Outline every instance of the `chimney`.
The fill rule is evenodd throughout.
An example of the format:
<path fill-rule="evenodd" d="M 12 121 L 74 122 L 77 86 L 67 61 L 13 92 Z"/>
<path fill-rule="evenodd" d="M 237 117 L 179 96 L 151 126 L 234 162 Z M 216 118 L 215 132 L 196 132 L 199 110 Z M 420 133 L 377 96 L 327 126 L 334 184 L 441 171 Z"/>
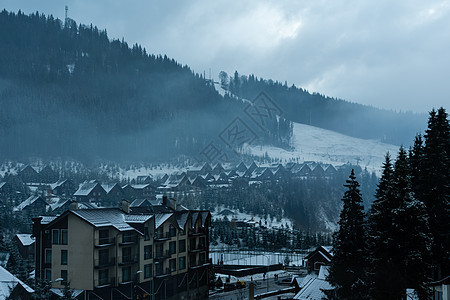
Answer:
<path fill-rule="evenodd" d="M 168 207 L 169 205 L 168 201 L 168 197 L 165 195 L 163 195 L 162 200 L 162 205 Z"/>
<path fill-rule="evenodd" d="M 130 213 L 130 204 L 127 200 L 123 199 L 121 202 L 121 207 L 122 211 L 128 214 Z"/>
<path fill-rule="evenodd" d="M 70 203 L 69 208 L 71 210 L 77 210 L 78 208 L 78 202 L 74 201 Z"/>
<path fill-rule="evenodd" d="M 172 198 L 169 199 L 169 204 L 168 206 L 174 210 L 176 210 L 177 207 L 176 200 Z"/>

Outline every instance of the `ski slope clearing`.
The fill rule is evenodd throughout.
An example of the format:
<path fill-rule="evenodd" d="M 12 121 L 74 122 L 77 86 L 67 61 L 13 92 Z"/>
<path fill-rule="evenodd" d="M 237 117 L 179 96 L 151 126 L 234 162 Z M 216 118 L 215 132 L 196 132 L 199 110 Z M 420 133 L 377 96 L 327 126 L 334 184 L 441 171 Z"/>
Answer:
<path fill-rule="evenodd" d="M 384 159 L 385 154 L 389 152 L 394 158 L 398 151 L 399 147 L 394 145 L 384 143 L 374 140 L 366 140 L 348 136 L 328 130 L 312 126 L 297 123 L 293 123 L 293 139 L 291 151 L 276 147 L 268 146 L 248 146 L 245 150 L 248 154 L 259 156 L 263 156 L 267 155 L 271 158 L 277 158 L 283 161 L 311 161 L 340 165 L 348 163 L 355 164 L 372 171 L 380 172 Z"/>

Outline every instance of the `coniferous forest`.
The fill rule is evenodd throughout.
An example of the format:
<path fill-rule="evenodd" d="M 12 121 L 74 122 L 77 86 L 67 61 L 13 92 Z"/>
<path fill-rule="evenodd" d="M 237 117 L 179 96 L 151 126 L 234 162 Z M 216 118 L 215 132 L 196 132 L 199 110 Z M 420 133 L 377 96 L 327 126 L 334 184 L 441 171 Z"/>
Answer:
<path fill-rule="evenodd" d="M 334 292 L 329 295 L 329 299 L 406 299 L 406 289 L 414 289 L 419 299 L 430 299 L 429 283 L 445 278 L 450 273 L 450 240 L 448 236 L 450 229 L 450 191 L 449 187 L 450 169 L 450 127 L 447 113 L 444 108 L 431 111 L 426 132 L 423 138 L 419 135 L 415 138 L 414 146 L 407 151 L 401 146 L 394 163 L 387 154 L 373 204 L 365 216 L 359 185 L 352 172 L 346 185 L 347 189 L 342 199 L 344 204 L 339 223 L 339 231 L 334 235 L 333 248 L 334 254 L 329 279 L 335 288 Z"/>

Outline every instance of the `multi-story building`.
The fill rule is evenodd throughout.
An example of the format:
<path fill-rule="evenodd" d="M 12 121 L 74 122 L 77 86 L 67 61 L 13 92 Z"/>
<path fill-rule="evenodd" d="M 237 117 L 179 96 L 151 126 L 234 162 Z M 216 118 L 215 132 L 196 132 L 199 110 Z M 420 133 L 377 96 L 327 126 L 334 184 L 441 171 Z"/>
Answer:
<path fill-rule="evenodd" d="M 71 289 L 83 290 L 88 299 L 204 299 L 208 298 L 209 252 L 209 229 L 211 218 L 209 211 L 188 210 L 180 205 L 177 207 L 175 200 L 164 197 L 161 204 L 148 206 L 130 207 L 127 201 L 122 201 L 122 208 L 78 209 L 74 207 L 56 217 L 41 217 L 33 219 L 33 234 L 36 238 L 36 280 L 46 280 L 51 282 L 53 288 L 63 288 L 68 285 Z"/>

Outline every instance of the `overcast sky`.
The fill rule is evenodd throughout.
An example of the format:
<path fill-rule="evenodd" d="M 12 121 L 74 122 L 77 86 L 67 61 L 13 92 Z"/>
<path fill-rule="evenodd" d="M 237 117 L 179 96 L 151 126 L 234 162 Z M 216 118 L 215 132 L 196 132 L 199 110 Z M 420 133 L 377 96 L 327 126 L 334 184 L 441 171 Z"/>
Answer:
<path fill-rule="evenodd" d="M 124 38 L 130 45 L 136 43 L 143 45 L 149 53 L 166 54 L 181 63 L 189 65 L 195 72 L 210 72 L 215 79 L 221 69 L 232 75 L 236 69 L 241 74 L 254 74 L 259 77 L 274 79 L 326 95 L 378 107 L 405 111 L 426 112 L 435 107 L 443 106 L 450 110 L 450 1 L 416 0 L 390 1 L 338 0 L 247 1 L 217 0 L 188 1 L 112 0 L 47 0 L 43 1 L 27 0 L 2 0 L 3 7 L 14 12 L 20 9 L 26 13 L 37 11 L 64 19 L 64 5 L 69 5 L 69 16 L 79 23 L 95 25 L 101 29 L 106 29 L 110 38 Z"/>

